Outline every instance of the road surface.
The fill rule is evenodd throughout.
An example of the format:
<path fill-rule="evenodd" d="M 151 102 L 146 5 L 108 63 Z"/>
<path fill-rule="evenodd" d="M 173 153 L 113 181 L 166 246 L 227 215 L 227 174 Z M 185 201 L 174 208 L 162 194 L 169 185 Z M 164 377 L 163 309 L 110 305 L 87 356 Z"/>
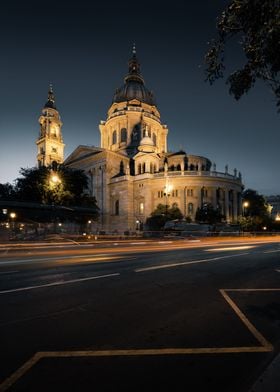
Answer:
<path fill-rule="evenodd" d="M 79 244 L 74 243 L 18 245 L 0 246 L 0 304 L 1 308 L 0 327 L 0 391 L 130 391 L 134 390 L 173 391 L 205 391 L 209 390 L 235 392 L 249 391 L 254 383 L 279 352 L 280 334 L 280 238 L 274 237 L 259 239 L 210 239 L 202 241 L 177 240 L 137 241 Z"/>

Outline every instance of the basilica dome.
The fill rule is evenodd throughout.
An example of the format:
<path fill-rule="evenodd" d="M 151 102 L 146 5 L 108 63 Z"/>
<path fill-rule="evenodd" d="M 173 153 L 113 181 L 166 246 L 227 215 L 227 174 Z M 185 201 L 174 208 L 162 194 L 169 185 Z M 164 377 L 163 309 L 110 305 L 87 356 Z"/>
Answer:
<path fill-rule="evenodd" d="M 140 64 L 136 56 L 136 52 L 134 47 L 132 58 L 129 61 L 129 74 L 125 77 L 123 86 L 117 89 L 114 95 L 113 100 L 114 103 L 129 101 L 135 99 L 147 104 L 154 106 L 156 105 L 153 93 L 145 87 L 145 83 L 140 71 Z"/>

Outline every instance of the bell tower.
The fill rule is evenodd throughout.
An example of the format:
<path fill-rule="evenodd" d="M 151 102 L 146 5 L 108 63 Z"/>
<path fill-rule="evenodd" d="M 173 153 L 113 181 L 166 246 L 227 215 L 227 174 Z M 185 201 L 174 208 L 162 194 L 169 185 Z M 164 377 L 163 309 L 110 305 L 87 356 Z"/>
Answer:
<path fill-rule="evenodd" d="M 52 85 L 50 85 L 48 93 L 48 99 L 42 111 L 42 113 L 39 119 L 40 129 L 39 137 L 36 142 L 37 146 L 37 161 L 38 167 L 51 165 L 55 163 L 59 164 L 64 162 L 64 145 L 61 130 L 62 124 L 59 113 L 55 105 L 55 98 L 53 90 Z"/>

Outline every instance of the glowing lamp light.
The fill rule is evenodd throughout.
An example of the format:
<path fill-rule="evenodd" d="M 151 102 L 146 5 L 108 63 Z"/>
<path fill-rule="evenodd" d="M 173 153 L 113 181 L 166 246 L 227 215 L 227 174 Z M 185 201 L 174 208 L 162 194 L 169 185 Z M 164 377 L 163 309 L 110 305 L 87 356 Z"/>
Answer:
<path fill-rule="evenodd" d="M 15 212 L 11 212 L 10 214 L 10 218 L 14 219 L 15 217 L 16 219 L 16 213 Z"/>
<path fill-rule="evenodd" d="M 54 184 L 55 182 L 55 184 L 60 182 L 60 178 L 56 175 L 52 175 L 51 180 Z"/>
<path fill-rule="evenodd" d="M 275 221 L 280 222 L 280 213 L 277 213 L 275 220 Z"/>
<path fill-rule="evenodd" d="M 249 205 L 249 202 L 247 201 L 246 200 L 243 204 L 243 205 L 246 209 Z"/>

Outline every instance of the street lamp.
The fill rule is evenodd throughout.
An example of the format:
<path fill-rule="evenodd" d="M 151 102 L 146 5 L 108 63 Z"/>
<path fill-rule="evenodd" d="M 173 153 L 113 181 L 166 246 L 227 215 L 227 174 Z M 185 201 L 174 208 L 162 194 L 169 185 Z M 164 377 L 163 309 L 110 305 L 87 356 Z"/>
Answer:
<path fill-rule="evenodd" d="M 165 202 L 165 214 L 167 217 L 168 205 L 168 198 L 170 195 L 173 188 L 174 187 L 170 184 L 166 183 L 165 188 L 164 186 L 165 192 L 164 190 Z"/>
<path fill-rule="evenodd" d="M 53 214 L 53 227 L 55 234 L 57 231 L 57 226 L 56 228 L 57 221 L 56 223 L 57 218 L 56 215 L 56 211 L 55 200 L 57 196 L 56 192 L 60 189 L 58 188 L 61 182 L 61 179 L 57 173 L 57 172 L 52 170 L 50 175 L 49 180 L 50 188 L 53 193 L 53 198 L 52 196 L 53 202 L 52 200 Z"/>
<path fill-rule="evenodd" d="M 15 231 L 15 222 L 16 214 L 15 212 L 11 212 L 9 215 L 11 219 L 12 225 L 11 224 L 12 229 L 12 233 L 10 234 L 16 234 L 14 233 Z"/>
<path fill-rule="evenodd" d="M 246 200 L 243 204 L 243 215 L 245 218 L 247 211 L 248 206 L 249 208 L 249 202 L 247 201 Z"/>

